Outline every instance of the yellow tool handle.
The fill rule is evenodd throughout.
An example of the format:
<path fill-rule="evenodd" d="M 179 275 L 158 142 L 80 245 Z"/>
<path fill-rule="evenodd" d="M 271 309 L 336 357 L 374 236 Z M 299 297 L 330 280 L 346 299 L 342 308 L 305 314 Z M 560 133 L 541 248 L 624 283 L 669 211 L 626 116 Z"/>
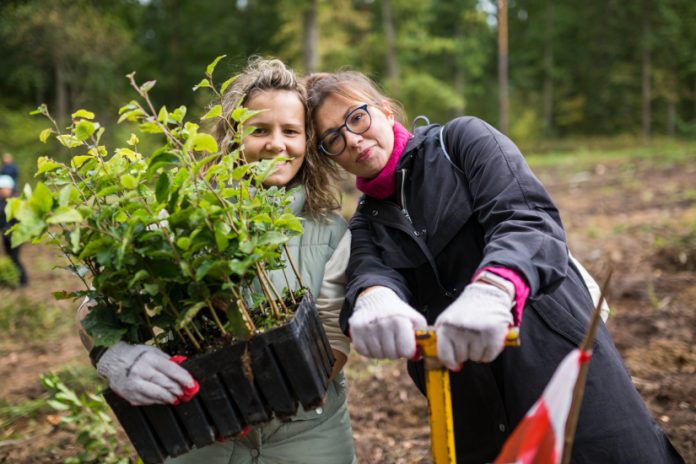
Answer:
<path fill-rule="evenodd" d="M 433 457 L 435 464 L 456 464 L 456 456 L 454 438 L 453 417 L 451 405 L 451 395 L 449 371 L 442 366 L 437 358 L 437 346 L 435 329 L 416 331 L 416 343 L 424 359 L 426 371 L 426 390 L 428 399 Z M 515 347 L 520 346 L 519 333 L 519 327 L 511 327 L 507 334 L 505 342 L 505 347 Z"/>

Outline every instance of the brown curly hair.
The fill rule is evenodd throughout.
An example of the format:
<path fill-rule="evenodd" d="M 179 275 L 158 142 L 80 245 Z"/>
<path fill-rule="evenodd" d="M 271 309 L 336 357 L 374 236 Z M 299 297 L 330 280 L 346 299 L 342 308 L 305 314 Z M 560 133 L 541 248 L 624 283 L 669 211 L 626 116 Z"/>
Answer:
<path fill-rule="evenodd" d="M 304 107 L 307 147 L 304 162 L 290 185 L 303 185 L 307 191 L 305 207 L 308 213 L 316 217 L 326 217 L 330 212 L 340 208 L 340 201 L 336 186 L 341 177 L 339 169 L 316 149 L 317 145 L 307 105 L 307 93 L 304 84 L 300 82 L 294 72 L 278 59 L 268 59 L 260 57 L 252 57 L 245 68 L 225 91 L 222 104 L 222 117 L 227 119 L 220 119 L 211 132 L 223 152 L 234 148 L 233 143 L 236 127 L 228 123 L 231 113 L 236 107 L 241 106 L 258 92 L 273 90 L 285 90 L 297 93 Z"/>
<path fill-rule="evenodd" d="M 403 123 L 406 119 L 406 114 L 400 102 L 391 98 L 384 96 L 375 82 L 365 75 L 359 72 L 350 70 L 343 70 L 333 73 L 318 72 L 305 76 L 302 81 L 307 90 L 307 104 L 310 120 L 315 123 L 316 112 L 326 98 L 333 94 L 339 95 L 348 99 L 367 103 L 379 107 L 386 107 L 390 109 L 397 120 Z"/>

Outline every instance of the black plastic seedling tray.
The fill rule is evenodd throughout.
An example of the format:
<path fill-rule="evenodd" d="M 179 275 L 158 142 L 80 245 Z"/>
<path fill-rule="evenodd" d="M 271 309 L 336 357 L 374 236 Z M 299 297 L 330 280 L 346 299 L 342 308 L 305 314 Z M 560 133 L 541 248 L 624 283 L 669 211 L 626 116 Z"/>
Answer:
<path fill-rule="evenodd" d="M 200 390 L 191 401 L 177 405 L 133 406 L 107 388 L 104 395 L 137 452 L 146 464 L 163 462 L 166 458 L 181 455 L 196 447 L 201 447 L 239 435 L 245 427 L 265 423 L 273 417 L 286 418 L 295 414 L 300 404 L 307 410 L 321 406 L 326 392 L 334 358 L 311 296 L 307 295 L 303 298 L 290 322 L 244 341 L 186 360 L 182 364 L 200 384 Z M 251 369 L 244 367 L 244 352 L 248 353 Z"/>

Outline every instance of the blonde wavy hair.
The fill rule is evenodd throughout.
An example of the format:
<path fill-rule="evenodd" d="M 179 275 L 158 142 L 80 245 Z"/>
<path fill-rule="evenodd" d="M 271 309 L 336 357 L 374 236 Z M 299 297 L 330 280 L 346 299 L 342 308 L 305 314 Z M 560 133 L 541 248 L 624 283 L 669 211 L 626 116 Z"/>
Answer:
<path fill-rule="evenodd" d="M 304 106 L 305 118 L 305 131 L 307 139 L 307 146 L 304 161 L 295 178 L 291 181 L 291 185 L 302 184 L 306 190 L 306 211 L 316 217 L 325 217 L 331 212 L 340 208 L 340 201 L 336 186 L 341 177 L 340 172 L 335 164 L 318 152 L 316 138 L 307 105 L 307 94 L 305 86 L 297 77 L 294 72 L 278 59 L 268 59 L 260 57 L 252 57 L 243 71 L 237 75 L 236 79 L 224 92 L 222 106 L 222 115 L 225 119 L 220 119 L 211 132 L 216 139 L 221 150 L 226 151 L 234 148 L 234 138 L 237 127 L 228 123 L 232 112 L 236 107 L 242 106 L 258 92 L 277 90 L 296 92 Z"/>

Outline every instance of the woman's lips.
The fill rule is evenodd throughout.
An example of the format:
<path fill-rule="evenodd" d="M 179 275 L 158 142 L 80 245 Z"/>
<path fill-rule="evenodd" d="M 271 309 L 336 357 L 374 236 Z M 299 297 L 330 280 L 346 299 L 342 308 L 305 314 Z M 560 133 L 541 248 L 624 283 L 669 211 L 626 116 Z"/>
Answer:
<path fill-rule="evenodd" d="M 358 156 L 356 161 L 360 162 L 365 160 L 369 158 L 371 155 L 371 151 L 372 147 L 370 147 L 360 152 L 359 156 Z"/>

